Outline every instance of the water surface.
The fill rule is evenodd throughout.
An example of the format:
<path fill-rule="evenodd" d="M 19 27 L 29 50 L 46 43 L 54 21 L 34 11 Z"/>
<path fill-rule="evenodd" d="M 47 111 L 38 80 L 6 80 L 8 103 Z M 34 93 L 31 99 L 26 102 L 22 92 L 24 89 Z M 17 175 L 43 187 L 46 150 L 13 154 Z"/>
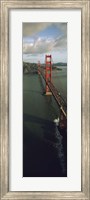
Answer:
<path fill-rule="evenodd" d="M 44 95 L 45 87 L 45 83 L 43 79 L 37 74 L 31 75 L 24 75 L 23 78 L 23 176 L 26 177 L 63 177 L 67 176 L 67 139 L 66 134 L 62 135 L 59 131 L 53 120 L 59 116 L 59 109 L 57 104 L 53 97 L 54 96 L 46 96 Z M 57 70 L 53 71 L 52 78 L 52 80 L 54 84 L 57 89 L 61 94 L 66 101 L 67 97 L 67 76 L 66 69 L 64 69 L 59 71 Z"/>

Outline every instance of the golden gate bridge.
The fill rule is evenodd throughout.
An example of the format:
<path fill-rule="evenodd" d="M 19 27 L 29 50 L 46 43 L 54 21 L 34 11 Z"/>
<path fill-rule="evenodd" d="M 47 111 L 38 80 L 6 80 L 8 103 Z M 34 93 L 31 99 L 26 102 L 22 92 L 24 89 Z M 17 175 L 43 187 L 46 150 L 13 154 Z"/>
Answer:
<path fill-rule="evenodd" d="M 59 121 L 59 125 L 61 129 L 66 129 L 67 125 L 67 105 L 63 98 L 56 88 L 52 82 L 52 56 L 50 55 L 46 55 L 45 58 L 45 71 L 44 69 L 41 65 L 39 60 L 38 65 L 38 73 L 41 77 L 42 76 L 46 83 L 45 94 L 48 95 L 53 95 L 53 96 L 55 99 L 58 105 L 60 112 Z"/>

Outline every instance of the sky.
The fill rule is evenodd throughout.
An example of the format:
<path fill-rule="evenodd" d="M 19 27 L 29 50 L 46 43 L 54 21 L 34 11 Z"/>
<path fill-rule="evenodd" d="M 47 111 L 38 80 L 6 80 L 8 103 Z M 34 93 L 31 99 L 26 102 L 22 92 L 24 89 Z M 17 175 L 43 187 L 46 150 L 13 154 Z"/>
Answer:
<path fill-rule="evenodd" d="M 53 63 L 60 62 L 67 62 L 67 23 L 51 23 L 42 22 L 38 23 L 23 23 L 23 62 L 38 63 L 39 60 L 41 64 L 42 63 L 45 63 L 45 55 L 52 55 L 52 61 Z"/>

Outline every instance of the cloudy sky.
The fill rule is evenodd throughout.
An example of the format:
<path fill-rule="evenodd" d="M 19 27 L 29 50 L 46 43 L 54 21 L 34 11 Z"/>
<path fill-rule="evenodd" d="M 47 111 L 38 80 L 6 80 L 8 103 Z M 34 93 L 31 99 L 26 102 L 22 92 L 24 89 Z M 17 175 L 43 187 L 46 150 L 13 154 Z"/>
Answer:
<path fill-rule="evenodd" d="M 58 62 L 67 62 L 67 24 L 65 23 L 48 23 L 43 22 L 39 23 L 23 23 L 23 61 L 28 62 L 33 62 L 37 63 L 39 61 L 42 63 L 46 62 L 45 61 L 45 56 L 46 54 L 50 54 L 52 55 L 53 63 Z"/>

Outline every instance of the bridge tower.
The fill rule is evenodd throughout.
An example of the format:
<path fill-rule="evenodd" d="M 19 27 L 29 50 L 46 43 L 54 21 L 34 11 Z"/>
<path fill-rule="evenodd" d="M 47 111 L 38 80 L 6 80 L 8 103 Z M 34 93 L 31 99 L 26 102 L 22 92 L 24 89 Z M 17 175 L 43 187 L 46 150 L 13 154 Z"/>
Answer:
<path fill-rule="evenodd" d="M 40 61 L 38 61 L 38 74 L 40 74 L 40 68 L 41 64 L 40 66 Z"/>
<path fill-rule="evenodd" d="M 48 86 L 47 82 L 51 82 L 52 74 L 52 56 L 50 55 L 46 55 L 45 60 L 45 73 L 46 87 L 46 95 L 52 95 L 52 94 Z"/>

